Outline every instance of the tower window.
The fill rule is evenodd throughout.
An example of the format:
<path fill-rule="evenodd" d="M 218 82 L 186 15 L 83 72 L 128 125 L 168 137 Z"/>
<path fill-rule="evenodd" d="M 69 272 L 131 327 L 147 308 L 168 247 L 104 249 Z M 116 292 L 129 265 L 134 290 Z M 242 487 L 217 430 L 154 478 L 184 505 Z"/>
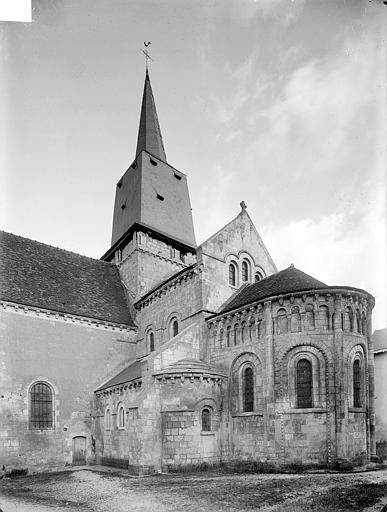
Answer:
<path fill-rule="evenodd" d="M 117 183 L 117 187 L 120 188 L 122 187 L 122 181 L 120 181 Z"/>
<path fill-rule="evenodd" d="M 243 370 L 243 412 L 252 412 L 254 409 L 254 373 L 252 368 L 249 366 Z"/>
<path fill-rule="evenodd" d="M 164 197 L 161 195 L 157 193 L 157 199 L 161 200 L 159 201 L 164 201 Z"/>
<path fill-rule="evenodd" d="M 311 362 L 307 359 L 302 359 L 297 362 L 296 373 L 296 382 L 297 404 L 297 408 L 312 408 L 312 366 Z"/>
<path fill-rule="evenodd" d="M 202 410 L 201 419 L 201 430 L 204 431 L 211 431 L 211 412 L 209 408 L 205 408 Z"/>
<path fill-rule="evenodd" d="M 126 204 L 125 203 L 121 205 L 121 209 L 124 210 L 126 208 Z"/>
<path fill-rule="evenodd" d="M 158 164 L 159 163 L 155 160 L 151 158 L 150 157 L 150 162 L 153 166 L 157 166 Z"/>
<path fill-rule="evenodd" d="M 229 268 L 229 284 L 232 286 L 236 286 L 236 276 L 237 272 L 236 271 L 236 267 L 235 263 L 230 263 Z"/>
<path fill-rule="evenodd" d="M 46 382 L 37 382 L 31 387 L 29 395 L 29 401 L 30 419 L 29 424 L 31 429 L 54 429 L 54 398 L 52 389 Z"/>
<path fill-rule="evenodd" d="M 360 360 L 356 359 L 353 364 L 353 406 L 358 408 L 362 407 L 361 398 L 361 371 Z"/>
<path fill-rule="evenodd" d="M 183 178 L 181 176 L 174 172 L 174 176 L 177 180 L 181 180 Z"/>

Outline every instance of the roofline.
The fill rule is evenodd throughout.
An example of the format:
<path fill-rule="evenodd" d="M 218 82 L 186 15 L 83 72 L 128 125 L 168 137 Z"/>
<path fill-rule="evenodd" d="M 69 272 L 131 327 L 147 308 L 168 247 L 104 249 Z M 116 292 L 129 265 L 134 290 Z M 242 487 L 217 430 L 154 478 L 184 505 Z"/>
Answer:
<path fill-rule="evenodd" d="M 206 322 L 212 320 L 216 318 L 228 315 L 232 313 L 238 312 L 254 305 L 264 302 L 271 301 L 277 298 L 282 297 L 284 298 L 297 295 L 301 295 L 307 293 L 329 293 L 332 291 L 337 294 L 341 292 L 344 294 L 349 295 L 353 292 L 361 294 L 366 296 L 371 299 L 374 306 L 375 302 L 374 297 L 369 293 L 364 290 L 355 287 L 331 286 L 332 287 L 326 286 L 328 287 L 313 288 L 309 288 L 271 295 L 252 301 L 238 307 L 221 312 L 213 314 L 206 318 Z"/>
<path fill-rule="evenodd" d="M 127 241 L 130 236 L 137 230 L 139 230 L 151 232 L 151 234 L 162 241 L 172 242 L 176 244 L 181 248 L 188 251 L 192 251 L 196 252 L 197 247 L 189 244 L 177 238 L 173 238 L 165 233 L 158 231 L 144 223 L 135 222 L 131 225 L 123 235 L 101 256 L 100 260 L 106 261 L 108 257 L 112 256 L 115 250 L 120 247 L 123 243 Z"/>
<path fill-rule="evenodd" d="M 66 317 L 86 320 L 89 321 L 93 321 L 102 322 L 107 324 L 111 324 L 115 326 L 120 326 L 126 329 L 137 331 L 137 326 L 133 324 L 129 324 L 117 322 L 100 317 L 91 317 L 84 315 L 75 314 L 64 310 L 55 310 L 27 303 L 17 303 L 0 297 L 0 304 L 8 305 L 15 308 L 26 308 L 48 314 L 55 315 L 59 314 L 60 318 L 62 319 Z"/>
<path fill-rule="evenodd" d="M 374 350 L 374 355 L 377 355 L 382 353 L 386 353 L 387 351 L 387 346 L 386 348 L 382 348 L 380 349 Z"/>
<path fill-rule="evenodd" d="M 180 270 L 157 285 L 146 293 L 136 301 L 133 304 L 134 307 L 140 303 L 145 300 L 151 295 L 159 289 L 166 285 L 169 282 L 180 276 L 185 272 L 191 270 L 196 266 L 199 264 L 195 262 L 188 266 Z"/>

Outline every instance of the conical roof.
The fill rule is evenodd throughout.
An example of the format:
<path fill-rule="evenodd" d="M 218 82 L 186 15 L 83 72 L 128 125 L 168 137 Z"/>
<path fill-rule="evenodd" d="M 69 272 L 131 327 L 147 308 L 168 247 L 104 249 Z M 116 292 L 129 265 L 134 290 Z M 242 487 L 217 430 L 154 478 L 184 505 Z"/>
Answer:
<path fill-rule="evenodd" d="M 260 281 L 244 287 L 219 313 L 224 313 L 236 309 L 243 306 L 269 297 L 288 293 L 314 289 L 329 288 L 326 284 L 305 273 L 291 265 L 291 266 Z"/>
<path fill-rule="evenodd" d="M 153 93 L 150 81 L 148 70 L 146 70 L 146 74 L 144 86 L 140 119 L 135 158 L 143 150 L 164 161 L 166 161 L 166 155 L 161 134 Z"/>

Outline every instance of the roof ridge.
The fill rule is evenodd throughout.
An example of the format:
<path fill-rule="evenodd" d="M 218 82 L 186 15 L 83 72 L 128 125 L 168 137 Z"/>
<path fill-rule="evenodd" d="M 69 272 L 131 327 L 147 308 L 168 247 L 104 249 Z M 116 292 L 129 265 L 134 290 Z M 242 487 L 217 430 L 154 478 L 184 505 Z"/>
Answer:
<path fill-rule="evenodd" d="M 30 238 L 24 236 L 18 235 L 9 231 L 0 230 L 0 235 L 3 233 L 7 235 L 10 235 L 14 237 L 22 240 L 26 240 L 43 246 L 52 248 L 70 254 L 74 255 L 78 257 L 91 260 L 95 262 L 96 261 L 115 267 L 117 266 L 113 263 L 102 260 L 98 258 L 94 258 L 90 256 L 88 256 L 66 249 L 56 246 L 43 242 Z M 0 239 L 1 241 L 1 236 Z"/>

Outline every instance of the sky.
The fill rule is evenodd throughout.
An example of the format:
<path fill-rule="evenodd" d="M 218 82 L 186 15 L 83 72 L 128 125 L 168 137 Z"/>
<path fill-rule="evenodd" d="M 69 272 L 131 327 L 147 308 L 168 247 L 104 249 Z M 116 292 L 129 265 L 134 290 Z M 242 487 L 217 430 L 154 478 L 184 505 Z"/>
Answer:
<path fill-rule="evenodd" d="M 168 162 L 188 176 L 197 242 L 203 241 L 239 214 L 242 199 L 279 270 L 292 264 L 328 284 L 360 287 L 375 295 L 374 328 L 386 328 L 386 112 L 386 7 L 381 0 L 247 0 L 32 0 L 32 23 L 0 22 L 0 229 L 96 258 L 109 249 L 115 188 L 115 184 L 134 159 L 145 69 L 143 41 L 151 41 L 150 75 Z"/>

